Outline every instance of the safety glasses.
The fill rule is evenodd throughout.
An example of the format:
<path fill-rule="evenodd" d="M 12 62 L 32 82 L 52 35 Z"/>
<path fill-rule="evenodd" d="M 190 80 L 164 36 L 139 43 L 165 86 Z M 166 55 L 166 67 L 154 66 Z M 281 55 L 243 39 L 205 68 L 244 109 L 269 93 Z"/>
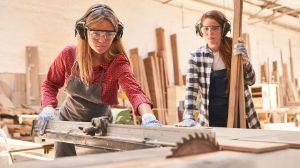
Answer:
<path fill-rule="evenodd" d="M 115 31 L 101 30 L 94 30 L 87 27 L 86 27 L 88 32 L 92 39 L 97 40 L 101 40 L 99 39 L 104 38 L 106 40 L 110 40 L 114 39 L 115 35 L 116 37 L 116 33 Z"/>
<path fill-rule="evenodd" d="M 201 29 L 202 33 L 205 33 L 209 31 L 210 29 L 211 32 L 215 32 L 220 31 L 220 27 L 222 26 L 202 26 Z"/>

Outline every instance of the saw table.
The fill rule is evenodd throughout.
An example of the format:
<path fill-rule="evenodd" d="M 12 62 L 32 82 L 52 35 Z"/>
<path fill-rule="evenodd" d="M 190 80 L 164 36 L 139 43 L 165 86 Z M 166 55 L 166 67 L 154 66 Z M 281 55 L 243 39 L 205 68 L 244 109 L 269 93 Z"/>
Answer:
<path fill-rule="evenodd" d="M 50 121 L 45 131 L 44 138 L 73 143 L 78 145 L 105 149 L 119 152 L 114 152 L 55 159 L 55 161 L 45 162 L 38 161 L 15 164 L 14 167 L 24 167 L 27 165 L 30 167 L 64 167 L 67 165 L 69 167 L 198 167 L 202 166 L 211 167 L 262 167 L 269 166 L 273 168 L 282 167 L 295 167 L 300 155 L 300 136 L 299 132 L 294 131 L 281 131 L 227 128 L 211 128 L 181 127 L 165 126 L 161 128 L 144 127 L 128 125 L 108 124 L 106 136 L 95 135 L 95 136 L 86 135 L 77 127 L 88 127 L 92 123 L 80 122 L 58 121 Z"/>

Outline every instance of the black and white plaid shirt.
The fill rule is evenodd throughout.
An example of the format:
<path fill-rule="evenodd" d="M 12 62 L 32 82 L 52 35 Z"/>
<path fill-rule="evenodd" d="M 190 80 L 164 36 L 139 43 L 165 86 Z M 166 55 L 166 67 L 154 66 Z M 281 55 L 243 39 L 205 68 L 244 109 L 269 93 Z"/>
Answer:
<path fill-rule="evenodd" d="M 200 126 L 209 126 L 209 97 L 210 79 L 210 75 L 212 71 L 213 60 L 213 56 L 212 52 L 207 45 L 201 47 L 195 51 L 191 53 L 191 56 L 189 62 L 189 66 L 187 75 L 186 88 L 185 103 L 185 107 L 184 118 L 193 118 L 193 115 L 196 110 L 200 110 L 199 117 L 199 122 Z M 250 62 L 249 61 L 244 63 L 244 70 L 245 96 L 246 116 L 246 120 L 248 128 L 260 128 L 260 123 L 257 116 L 252 99 L 248 86 L 254 85 L 255 81 L 255 73 Z M 199 97 L 201 101 L 200 109 L 197 109 L 197 97 Z"/>

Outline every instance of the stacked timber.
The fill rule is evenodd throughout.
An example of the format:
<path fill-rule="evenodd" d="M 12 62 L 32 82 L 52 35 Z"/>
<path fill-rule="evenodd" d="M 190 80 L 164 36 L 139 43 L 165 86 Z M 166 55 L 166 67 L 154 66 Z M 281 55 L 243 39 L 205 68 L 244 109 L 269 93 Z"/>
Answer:
<path fill-rule="evenodd" d="M 32 140 L 31 131 L 32 126 L 33 122 L 33 118 L 24 118 L 21 116 L 28 116 L 37 115 L 39 111 L 38 109 L 28 108 L 30 107 L 17 108 L 13 108 L 15 109 L 4 107 L 0 107 L 0 127 L 4 129 L 7 133 L 9 137 L 16 139 L 31 141 Z"/>
<path fill-rule="evenodd" d="M 134 75 L 141 87 L 145 93 L 152 101 L 154 106 L 153 110 L 158 120 L 163 124 L 173 124 L 178 122 L 178 112 L 177 108 L 179 104 L 179 101 L 182 101 L 184 94 L 184 84 L 183 77 L 180 71 L 179 66 L 176 34 L 172 34 L 170 38 L 172 53 L 174 76 L 174 81 L 175 85 L 172 85 L 169 80 L 169 63 L 167 59 L 167 53 L 165 36 L 165 32 L 163 28 L 160 27 L 155 29 L 156 38 L 157 46 L 156 50 L 148 52 L 148 55 L 142 60 L 140 56 L 137 48 L 130 49 L 130 58 L 133 69 Z"/>

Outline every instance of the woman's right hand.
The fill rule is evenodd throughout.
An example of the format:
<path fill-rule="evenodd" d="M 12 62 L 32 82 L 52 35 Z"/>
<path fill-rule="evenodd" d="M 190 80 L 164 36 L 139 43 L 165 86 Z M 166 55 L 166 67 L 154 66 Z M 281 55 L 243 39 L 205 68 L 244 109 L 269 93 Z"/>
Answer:
<path fill-rule="evenodd" d="M 44 132 L 46 124 L 47 121 L 52 120 L 55 118 L 55 110 L 54 108 L 50 106 L 45 106 L 47 107 L 44 107 L 42 111 L 39 115 L 38 129 L 41 136 L 42 135 L 44 134 Z"/>
<path fill-rule="evenodd" d="M 180 127 L 191 127 L 196 125 L 196 123 L 194 119 L 190 118 L 185 118 L 187 119 L 183 119 L 183 121 L 179 123 L 175 124 L 175 126 Z"/>

